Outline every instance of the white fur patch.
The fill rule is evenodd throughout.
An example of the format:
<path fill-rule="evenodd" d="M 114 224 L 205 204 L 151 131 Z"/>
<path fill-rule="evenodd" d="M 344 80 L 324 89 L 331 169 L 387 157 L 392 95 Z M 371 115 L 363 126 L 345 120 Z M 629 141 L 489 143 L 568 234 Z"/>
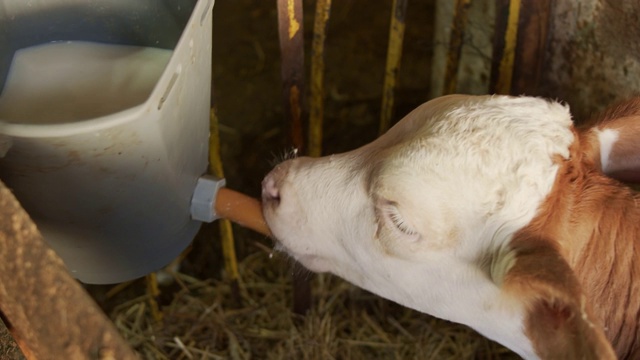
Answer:
<path fill-rule="evenodd" d="M 504 279 L 509 271 L 515 264 L 517 253 L 506 244 L 505 243 L 491 259 L 490 268 L 490 274 L 493 281 L 497 286 L 502 286 Z"/>
<path fill-rule="evenodd" d="M 595 129 L 600 146 L 600 155 L 602 170 L 605 173 L 607 173 L 611 164 L 610 157 L 613 147 L 619 138 L 619 131 L 612 129 L 599 130 Z"/>

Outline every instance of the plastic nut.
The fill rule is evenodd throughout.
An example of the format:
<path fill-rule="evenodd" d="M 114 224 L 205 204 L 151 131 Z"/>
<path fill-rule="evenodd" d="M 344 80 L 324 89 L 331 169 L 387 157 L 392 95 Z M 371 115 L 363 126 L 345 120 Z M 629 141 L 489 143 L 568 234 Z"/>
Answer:
<path fill-rule="evenodd" d="M 197 181 L 191 202 L 191 217 L 195 220 L 205 222 L 212 222 L 220 217 L 215 210 L 215 203 L 219 189 L 226 185 L 226 180 L 209 175 L 202 175 Z"/>

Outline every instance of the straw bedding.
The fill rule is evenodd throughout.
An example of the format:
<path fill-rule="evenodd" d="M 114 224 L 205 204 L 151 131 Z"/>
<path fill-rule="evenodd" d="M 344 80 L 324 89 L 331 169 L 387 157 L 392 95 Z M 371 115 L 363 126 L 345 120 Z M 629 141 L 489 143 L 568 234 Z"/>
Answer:
<path fill-rule="evenodd" d="M 171 301 L 162 308 L 164 317 L 161 322 L 155 321 L 150 314 L 147 295 L 131 299 L 113 309 L 111 316 L 117 327 L 135 349 L 146 359 L 477 359 L 517 358 L 507 350 L 481 337 L 468 328 L 436 319 L 399 306 L 355 287 L 331 275 L 309 275 L 312 282 L 314 305 L 306 316 L 294 315 L 291 309 L 292 286 L 289 261 L 282 255 L 260 251 L 252 253 L 239 263 L 240 276 L 238 296 L 234 294 L 229 281 L 197 278 L 181 273 L 174 273 L 174 280 L 177 285 Z"/>

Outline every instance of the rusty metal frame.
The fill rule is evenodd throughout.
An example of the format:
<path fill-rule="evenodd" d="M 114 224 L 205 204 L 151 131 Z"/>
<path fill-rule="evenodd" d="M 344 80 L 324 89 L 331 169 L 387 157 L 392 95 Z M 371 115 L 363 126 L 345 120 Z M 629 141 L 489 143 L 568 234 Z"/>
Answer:
<path fill-rule="evenodd" d="M 404 40 L 405 22 L 408 0 L 393 0 L 390 25 L 388 46 L 382 97 L 381 112 L 379 130 L 380 135 L 386 132 L 390 126 L 393 115 L 396 84 L 398 77 L 402 53 L 402 48 Z"/>
<path fill-rule="evenodd" d="M 496 0 L 496 19 L 493 58 L 489 93 L 521 95 L 537 95 L 540 82 L 542 76 L 554 0 Z"/>
<path fill-rule="evenodd" d="M 324 48 L 325 44 L 327 23 L 330 16 L 331 4 L 331 0 L 317 0 L 316 5 L 314 24 L 314 34 L 312 43 L 311 62 L 311 94 L 309 125 L 309 135 L 308 139 L 309 145 L 309 155 L 313 157 L 319 157 L 322 153 L 323 123 L 324 111 Z"/>
<path fill-rule="evenodd" d="M 302 0 L 278 0 L 278 12 L 279 38 L 281 54 L 281 76 L 283 84 L 283 105 L 285 120 L 289 127 L 291 143 L 299 152 L 303 152 L 304 141 L 302 119 L 303 99 L 305 94 L 304 81 L 304 50 Z"/>
<path fill-rule="evenodd" d="M 449 45 L 445 73 L 443 95 L 456 93 L 457 84 L 457 80 L 461 54 L 464 41 L 464 37 L 468 20 L 468 16 L 469 8 L 471 4 L 471 0 L 456 0 L 451 28 Z"/>
<path fill-rule="evenodd" d="M 69 274 L 60 258 L 44 241 L 35 225 L 10 191 L 0 181 L 0 312 L 3 321 L 20 347 L 26 359 L 138 359 L 137 355 L 120 335 L 112 323 L 78 282 Z"/>
<path fill-rule="evenodd" d="M 285 120 L 289 130 L 289 137 L 291 145 L 300 153 L 304 153 L 303 126 L 302 116 L 305 91 L 304 84 L 304 49 L 302 0 L 278 0 L 277 4 L 278 12 L 279 36 L 281 55 L 281 76 L 283 84 L 283 107 Z M 295 263 L 293 274 L 293 309 L 295 313 L 305 314 L 311 306 L 311 285 L 302 265 Z"/>
<path fill-rule="evenodd" d="M 553 0 L 523 0 L 521 4 L 520 13 L 518 24 L 517 44 L 515 54 L 512 79 L 511 90 L 513 94 L 518 94 L 538 95 L 538 88 L 541 80 L 547 47 L 551 15 Z"/>

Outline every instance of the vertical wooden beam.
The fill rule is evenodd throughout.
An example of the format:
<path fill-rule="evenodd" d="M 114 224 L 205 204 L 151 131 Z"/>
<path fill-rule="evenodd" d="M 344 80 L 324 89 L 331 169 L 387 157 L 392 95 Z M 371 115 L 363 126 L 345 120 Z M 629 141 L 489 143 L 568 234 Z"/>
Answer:
<path fill-rule="evenodd" d="M 392 10 L 385 73 L 382 97 L 381 114 L 379 132 L 381 134 L 387 131 L 390 125 L 394 107 L 394 95 L 399 69 L 401 58 L 405 27 L 405 19 L 408 0 L 393 0 Z"/>
<path fill-rule="evenodd" d="M 316 157 L 321 156 L 322 151 L 324 94 L 324 47 L 326 35 L 326 27 L 330 14 L 331 0 L 317 0 L 316 7 L 314 25 L 314 35 L 312 44 L 311 65 L 311 96 L 309 126 L 309 155 Z"/>
<path fill-rule="evenodd" d="M 456 0 L 451 28 L 449 45 L 445 71 L 443 95 L 456 93 L 457 84 L 457 78 L 460 61 L 461 52 L 464 41 L 464 36 L 466 27 L 468 20 L 468 10 L 472 0 Z"/>
<path fill-rule="evenodd" d="M 137 356 L 117 331 L 115 327 L 82 287 L 68 272 L 58 255 L 45 244 L 35 225 L 19 204 L 11 192 L 0 181 L 0 316 L 22 350 L 27 359 L 137 359 Z"/>
<path fill-rule="evenodd" d="M 304 153 L 302 116 L 304 89 L 304 54 L 302 0 L 277 0 L 278 12 L 279 36 L 281 55 L 281 75 L 283 83 L 283 103 L 284 115 L 290 130 L 290 140 L 293 147 L 300 153 Z M 299 314 L 305 314 L 311 306 L 311 288 L 309 280 L 305 275 L 306 271 L 301 265 L 296 263 L 293 272 L 293 311 Z"/>

